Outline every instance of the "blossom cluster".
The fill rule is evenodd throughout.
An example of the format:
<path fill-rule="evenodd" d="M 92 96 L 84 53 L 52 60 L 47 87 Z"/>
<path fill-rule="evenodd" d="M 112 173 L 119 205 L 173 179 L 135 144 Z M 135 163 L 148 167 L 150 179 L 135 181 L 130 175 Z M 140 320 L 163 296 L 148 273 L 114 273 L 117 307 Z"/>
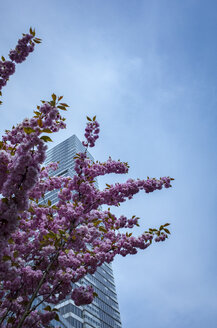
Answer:
<path fill-rule="evenodd" d="M 0 97 L 1 95 L 1 89 L 6 85 L 9 78 L 15 71 L 15 63 L 21 63 L 26 60 L 26 59 L 30 53 L 34 51 L 35 43 L 40 43 L 41 39 L 35 37 L 35 31 L 30 28 L 30 33 L 27 34 L 23 34 L 23 37 L 18 40 L 18 43 L 15 48 L 16 49 L 10 50 L 8 57 L 9 56 L 10 60 L 5 60 L 5 59 L 2 55 L 0 62 Z"/>
<path fill-rule="evenodd" d="M 94 119 L 92 121 L 88 116 L 87 118 L 89 122 L 88 122 L 86 127 L 85 130 L 85 135 L 86 141 L 84 142 L 83 140 L 83 145 L 86 147 L 94 147 L 96 141 L 99 137 L 99 131 L 100 133 L 99 124 L 96 120 L 96 116 L 92 118 Z"/>
<path fill-rule="evenodd" d="M 21 63 L 26 59 L 29 54 L 30 53 L 34 51 L 34 46 L 36 45 L 32 42 L 30 41 L 33 39 L 33 35 L 29 34 L 25 34 L 22 38 L 18 40 L 18 43 L 14 50 L 10 50 L 9 54 L 9 58 L 13 61 L 17 63 Z"/>
<path fill-rule="evenodd" d="M 79 306 L 82 305 L 86 305 L 92 303 L 92 302 L 94 298 L 94 290 L 92 286 L 87 286 L 86 288 L 83 286 L 81 286 L 74 289 L 71 295 L 71 297 L 74 301 L 75 305 Z"/>
<path fill-rule="evenodd" d="M 15 70 L 15 64 L 11 61 L 0 61 L 0 89 L 1 91 L 2 87 L 6 85 L 8 78 L 9 80 L 10 75 L 14 74 Z"/>
<path fill-rule="evenodd" d="M 0 252 L 11 233 L 16 229 L 19 212 L 27 209 L 29 201 L 29 193 L 33 187 L 38 181 L 41 170 L 40 166 L 44 161 L 47 147 L 45 142 L 51 140 L 47 135 L 41 136 L 42 134 L 47 132 L 49 133 L 56 132 L 65 127 L 64 121 L 56 107 L 51 105 L 50 103 L 44 102 L 35 112 L 35 116 L 31 119 L 26 119 L 20 124 L 15 127 L 10 131 L 6 131 L 6 135 L 2 136 L 2 141 L 0 145 L 0 183 L 0 190 L 2 197 L 0 201 Z"/>

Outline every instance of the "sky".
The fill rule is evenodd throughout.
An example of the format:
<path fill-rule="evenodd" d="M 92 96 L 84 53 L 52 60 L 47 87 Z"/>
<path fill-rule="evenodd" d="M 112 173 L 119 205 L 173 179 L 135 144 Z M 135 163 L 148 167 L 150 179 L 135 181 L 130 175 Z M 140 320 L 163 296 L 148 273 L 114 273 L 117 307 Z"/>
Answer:
<path fill-rule="evenodd" d="M 172 188 L 148 194 L 140 193 L 117 209 L 113 209 L 114 213 L 130 216 L 135 214 L 140 217 L 140 227 L 134 230 L 136 236 L 151 227 L 157 227 L 167 222 L 171 223 L 171 237 L 163 243 L 157 243 L 133 256 L 115 258 L 113 266 L 123 328 L 195 328 L 202 327 L 217 328 L 217 247 L 216 234 L 217 228 L 216 209 L 217 176 L 216 172 L 217 156 L 216 148 L 217 98 L 217 67 L 216 63 L 217 47 L 217 2 L 197 0 L 134 0 L 70 0 L 6 1 L 0 0 L 0 54 L 7 57 L 8 51 L 15 46 L 18 38 L 32 26 L 43 41 L 24 63 L 17 65 L 16 72 L 3 90 L 0 127 L 1 135 L 14 124 L 31 115 L 41 99 L 49 100 L 52 93 L 63 95 L 70 108 L 66 115 L 67 129 L 52 136 L 53 146 L 75 133 L 82 140 L 87 117 L 96 115 L 101 127 L 101 133 L 97 145 L 91 152 L 94 158 L 104 162 L 110 155 L 113 159 L 120 159 L 129 163 L 130 169 L 127 176 L 109 176 L 99 179 L 99 185 L 102 189 L 106 183 L 122 182 L 130 178 L 139 178 L 169 176 L 175 178 Z"/>

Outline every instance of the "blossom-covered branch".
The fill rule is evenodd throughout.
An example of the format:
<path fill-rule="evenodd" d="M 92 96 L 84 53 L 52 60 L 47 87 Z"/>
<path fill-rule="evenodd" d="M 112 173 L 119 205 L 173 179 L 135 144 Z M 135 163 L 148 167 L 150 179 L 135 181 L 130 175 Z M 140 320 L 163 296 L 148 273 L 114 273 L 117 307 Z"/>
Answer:
<path fill-rule="evenodd" d="M 46 142 L 52 141 L 50 137 L 44 134 L 60 131 L 59 129 L 65 128 L 64 118 L 60 114 L 56 105 L 59 106 L 53 99 L 49 102 L 43 101 L 42 106 L 38 106 L 32 119 L 26 119 L 15 127 L 13 127 L 11 131 L 7 131 L 0 144 L 0 161 L 1 165 L 0 176 L 0 190 L 2 197 L 0 200 L 0 251 L 4 246 L 7 239 L 16 227 L 20 212 L 24 211 L 28 208 L 29 200 L 29 193 L 38 181 L 41 170 L 40 165 L 44 162 L 46 149 L 47 149 Z M 56 100 L 55 96 L 52 97 Z"/>
<path fill-rule="evenodd" d="M 35 44 L 41 43 L 41 39 L 35 37 L 35 31 L 31 27 L 28 34 L 23 34 L 22 38 L 18 40 L 18 43 L 15 48 L 16 49 L 10 50 L 9 55 L 8 55 L 10 60 L 6 60 L 2 55 L 0 62 L 0 96 L 2 96 L 2 94 L 1 90 L 7 83 L 11 75 L 15 73 L 15 64 L 21 63 L 26 60 L 29 54 L 30 53 L 34 51 Z M 1 105 L 2 101 L 0 101 Z"/>

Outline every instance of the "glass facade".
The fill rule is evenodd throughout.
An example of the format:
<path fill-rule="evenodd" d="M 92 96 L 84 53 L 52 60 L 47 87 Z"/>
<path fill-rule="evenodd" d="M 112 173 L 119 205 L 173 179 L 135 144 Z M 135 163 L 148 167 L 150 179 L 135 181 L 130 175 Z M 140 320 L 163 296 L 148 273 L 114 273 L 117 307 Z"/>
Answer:
<path fill-rule="evenodd" d="M 121 323 L 120 316 L 112 269 L 111 264 L 104 264 L 92 275 L 88 275 L 79 282 L 83 285 L 92 285 L 98 296 L 94 300 L 92 304 L 78 307 L 74 305 L 74 303 L 69 297 L 54 307 L 59 309 L 61 323 L 55 324 L 55 327 L 78 328 L 122 328 Z M 74 176 L 74 157 L 76 153 L 84 151 L 84 147 L 78 138 L 74 135 L 47 151 L 47 155 L 45 164 L 52 162 L 59 162 L 59 169 L 55 171 L 51 175 L 60 176 Z M 54 203 L 57 201 L 57 191 L 51 191 L 46 194 L 44 200 L 46 203 L 49 198 Z M 94 159 L 88 152 L 88 157 L 92 160 Z M 66 326 L 66 321 L 70 325 Z"/>

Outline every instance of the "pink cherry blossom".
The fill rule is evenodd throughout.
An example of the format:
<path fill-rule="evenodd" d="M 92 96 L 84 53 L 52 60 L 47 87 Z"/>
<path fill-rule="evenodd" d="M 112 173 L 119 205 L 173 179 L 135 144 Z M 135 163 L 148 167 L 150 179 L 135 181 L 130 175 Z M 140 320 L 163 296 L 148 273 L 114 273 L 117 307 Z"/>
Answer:
<path fill-rule="evenodd" d="M 99 136 L 99 124 L 95 117 L 88 120 L 85 132 L 86 140 L 82 143 L 86 148 L 84 152 L 75 155 L 75 175 L 71 177 L 60 177 L 51 175 L 58 167 L 58 163 L 53 163 L 44 167 L 43 163 L 46 156 L 46 142 L 51 140 L 49 135 L 66 127 L 65 120 L 60 114 L 60 110 L 67 109 L 68 105 L 60 102 L 62 98 L 53 94 L 51 102 L 42 101 L 42 105 L 37 107 L 31 119 L 26 119 L 4 135 L 0 144 L 0 278 L 1 282 L 0 297 L 0 327 L 47 327 L 51 320 L 59 318 L 53 306 L 68 296 L 72 298 L 77 306 L 91 303 L 96 295 L 93 286 L 82 286 L 72 289 L 72 283 L 80 282 L 85 275 L 92 274 L 104 263 L 111 263 L 117 254 L 124 257 L 129 254 L 136 254 L 139 249 L 145 249 L 151 245 L 153 241 L 157 242 L 164 241 L 168 236 L 169 232 L 168 227 L 169 223 L 162 225 L 157 229 L 149 229 L 137 237 L 133 235 L 133 231 L 139 224 L 139 218 L 135 215 L 129 218 L 124 215 L 117 217 L 110 208 L 131 199 L 139 192 L 146 194 L 165 188 L 171 188 L 171 177 L 140 179 L 128 179 L 125 183 L 107 184 L 103 190 L 99 190 L 95 183 L 97 177 L 108 174 L 126 174 L 129 170 L 128 163 L 109 159 L 105 162 L 92 162 L 87 155 L 87 149 L 94 146 Z M 10 52 L 11 61 L 20 62 L 26 55 L 27 47 L 32 46 L 33 33 L 31 37 L 27 35 L 19 41 L 15 50 Z M 58 199 L 54 205 L 49 199 L 46 203 L 40 202 L 48 191 L 56 191 Z M 39 310 L 40 303 L 47 304 L 43 310 Z M 24 50 L 19 53 L 19 45 Z"/>

